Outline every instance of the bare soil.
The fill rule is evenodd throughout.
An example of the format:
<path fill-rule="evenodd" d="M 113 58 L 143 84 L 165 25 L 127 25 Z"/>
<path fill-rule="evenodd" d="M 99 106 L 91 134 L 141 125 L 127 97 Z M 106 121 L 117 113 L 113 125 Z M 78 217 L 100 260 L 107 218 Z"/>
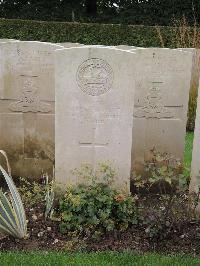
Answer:
<path fill-rule="evenodd" d="M 63 235 L 59 231 L 58 222 L 49 220 L 45 221 L 43 213 L 44 207 L 41 203 L 40 206 L 36 206 L 33 208 L 27 208 L 26 211 L 29 221 L 28 222 L 28 231 L 29 237 L 24 240 L 19 240 L 9 236 L 0 236 L 0 251 L 26 251 L 41 250 L 64 251 L 78 251 L 82 250 L 87 251 L 103 251 L 107 250 L 118 251 L 130 250 L 142 253 L 151 251 L 171 254 L 176 253 L 183 253 L 193 255 L 200 255 L 200 222 L 189 222 L 177 225 L 173 229 L 164 239 L 160 238 L 160 237 L 152 239 L 146 234 L 144 228 L 137 226 L 130 228 L 124 232 L 115 231 L 109 234 L 103 235 L 105 236 L 98 240 L 88 239 L 79 239 Z"/>

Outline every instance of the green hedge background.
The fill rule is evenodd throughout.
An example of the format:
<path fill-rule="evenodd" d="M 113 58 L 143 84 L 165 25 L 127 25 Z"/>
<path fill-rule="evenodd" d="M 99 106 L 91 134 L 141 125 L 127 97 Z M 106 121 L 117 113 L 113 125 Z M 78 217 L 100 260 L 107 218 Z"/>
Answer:
<path fill-rule="evenodd" d="M 134 26 L 130 25 L 108 24 L 96 24 L 61 22 L 34 21 L 28 20 L 14 20 L 0 19 L 0 38 L 14 38 L 22 40 L 33 40 L 53 42 L 77 42 L 87 44 L 94 44 L 115 45 L 124 44 L 138 46 L 148 47 L 152 46 L 159 47 L 162 46 L 158 37 L 156 27 L 152 26 Z M 159 27 L 161 31 L 164 36 L 165 42 L 166 47 L 173 47 L 174 44 L 170 43 L 170 39 L 174 38 L 172 37 L 171 27 Z"/>
<path fill-rule="evenodd" d="M 0 19 L 0 38 L 7 38 L 30 41 L 33 40 L 58 43 L 61 42 L 76 42 L 84 44 L 120 45 L 121 44 L 142 47 L 167 47 L 171 48 L 184 47 L 193 47 L 200 46 L 200 28 L 188 27 L 185 25 L 180 25 L 180 29 L 176 28 L 159 26 L 148 26 L 109 24 L 95 24 L 63 22 L 32 21 L 30 20 L 18 20 Z M 190 97 L 187 129 L 190 130 L 194 129 L 196 110 L 197 87 L 193 87 L 191 90 Z"/>

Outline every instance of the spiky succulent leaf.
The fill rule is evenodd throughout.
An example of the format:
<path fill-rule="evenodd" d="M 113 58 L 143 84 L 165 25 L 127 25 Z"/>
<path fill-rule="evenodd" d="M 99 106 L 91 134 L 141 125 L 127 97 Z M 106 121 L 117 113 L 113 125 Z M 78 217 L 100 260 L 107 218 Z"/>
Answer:
<path fill-rule="evenodd" d="M 21 232 L 18 228 L 17 222 L 16 215 L 13 210 L 12 206 L 9 201 L 6 195 L 1 190 L 0 192 L 0 228 L 1 232 L 9 234 L 12 233 L 12 235 L 16 237 L 20 237 L 21 236 Z"/>
<path fill-rule="evenodd" d="M 53 211 L 53 207 L 54 199 L 55 195 L 53 187 L 54 183 L 54 170 L 53 172 L 53 179 L 51 185 L 51 189 L 49 189 L 49 178 L 47 173 L 46 176 L 46 194 L 45 198 L 46 202 L 45 217 L 46 218 L 51 215 L 52 211 Z"/>
<path fill-rule="evenodd" d="M 2 192 L 0 194 L 0 230 L 5 233 L 13 235 L 15 237 L 21 238 L 25 238 L 27 234 L 27 225 L 25 212 L 21 198 L 13 181 L 11 175 L 8 174 L 0 164 L 0 170 L 2 173 L 5 179 L 9 189 L 10 193 L 10 202 L 8 199 L 6 195 Z M 8 161 L 8 159 L 5 152 L 2 152 L 0 149 L 0 152 L 6 159 L 7 164 L 9 173 L 11 173 L 10 167 Z"/>

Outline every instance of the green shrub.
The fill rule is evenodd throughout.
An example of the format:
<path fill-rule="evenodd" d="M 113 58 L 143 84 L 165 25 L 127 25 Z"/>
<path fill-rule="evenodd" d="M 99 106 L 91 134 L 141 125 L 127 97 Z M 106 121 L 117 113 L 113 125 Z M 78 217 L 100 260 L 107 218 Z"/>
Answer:
<path fill-rule="evenodd" d="M 77 186 L 68 187 L 65 194 L 59 203 L 59 207 L 57 213 L 60 217 L 61 221 L 60 225 L 60 229 L 62 233 L 74 232 L 88 236 L 97 237 L 106 232 L 113 231 L 114 229 L 123 230 L 127 229 L 132 224 L 137 224 L 137 214 L 135 200 L 133 197 L 125 193 L 117 191 L 110 186 L 115 172 L 109 167 L 104 165 L 99 172 L 104 181 L 98 182 L 99 176 L 91 174 L 93 173 L 87 165 L 85 178 L 90 179 L 90 184 L 86 185 L 81 184 Z"/>
<path fill-rule="evenodd" d="M 0 19 L 0 38 L 10 38 L 29 41 L 33 40 L 51 42 L 77 42 L 85 44 L 92 44 L 115 45 L 125 44 L 130 45 L 148 47 L 152 46 L 157 47 L 161 47 L 160 42 L 157 36 L 156 27 L 126 25 L 114 24 L 82 23 L 59 22 L 55 22 L 23 20 L 18 20 Z M 163 30 L 166 35 L 166 40 L 170 41 L 168 38 L 170 33 L 171 33 L 168 27 L 163 27 Z"/>
<path fill-rule="evenodd" d="M 156 151 L 154 148 L 151 152 L 151 159 L 145 162 L 144 171 L 141 175 L 133 174 L 132 182 L 136 189 L 137 189 L 137 193 L 144 191 L 148 193 L 156 192 L 158 194 L 166 194 L 173 193 L 176 191 L 184 190 L 188 188 L 188 184 L 187 179 L 189 177 L 184 176 L 183 171 L 183 167 L 179 160 L 175 158 L 171 155 L 167 153 L 161 153 Z"/>
<path fill-rule="evenodd" d="M 24 178 L 20 178 L 20 182 L 19 191 L 23 201 L 27 208 L 28 207 L 32 207 L 37 204 L 40 203 L 44 203 L 45 201 L 46 190 L 46 186 L 35 181 L 29 181 L 29 180 Z"/>
<path fill-rule="evenodd" d="M 174 230 L 178 230 L 177 227 L 180 227 L 184 224 L 196 221 L 199 219 L 196 209 L 199 203 L 199 194 L 188 194 L 188 182 L 187 177 L 182 174 L 182 167 L 179 161 L 169 154 L 163 153 L 159 153 L 152 149 L 152 159 L 145 163 L 145 171 L 141 176 L 134 175 L 132 181 L 138 194 L 138 202 L 139 224 L 144 226 L 144 229 L 147 235 L 151 238 L 157 238 L 161 239 L 166 238 L 169 234 L 173 234 Z"/>

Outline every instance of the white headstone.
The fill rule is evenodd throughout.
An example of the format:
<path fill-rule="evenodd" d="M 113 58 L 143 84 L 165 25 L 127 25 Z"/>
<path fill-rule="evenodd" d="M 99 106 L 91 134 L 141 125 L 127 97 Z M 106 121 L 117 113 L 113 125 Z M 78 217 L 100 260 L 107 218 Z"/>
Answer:
<path fill-rule="evenodd" d="M 192 74 L 190 88 L 191 92 L 192 90 L 196 92 L 195 94 L 199 93 L 198 92 L 199 83 L 200 73 L 200 51 L 199 49 L 191 48 L 180 48 L 180 50 L 189 52 L 193 54 L 193 59 L 192 70 Z"/>
<path fill-rule="evenodd" d="M 195 129 L 194 133 L 193 150 L 192 156 L 191 173 L 191 178 L 189 190 L 190 192 L 191 193 L 196 192 L 194 193 L 199 193 L 200 189 L 200 86 L 199 88 L 199 93 L 198 97 L 196 114 Z M 196 210 L 200 215 L 200 204 L 199 202 L 196 208 Z"/>
<path fill-rule="evenodd" d="M 0 60 L 1 64 L 0 73 L 0 131 L 1 135 L 0 142 L 0 147 L 8 153 L 14 175 L 27 176 L 39 176 L 43 170 L 45 171 L 52 167 L 47 157 L 43 152 L 54 146 L 54 103 L 55 99 L 54 74 L 54 50 L 62 47 L 50 43 L 32 42 L 8 42 L 6 43 L 0 43 Z"/>
<path fill-rule="evenodd" d="M 183 160 L 184 144 L 186 129 L 187 116 L 189 93 L 191 76 L 193 53 L 176 49 L 154 48 L 140 48 L 134 50 L 138 57 L 138 63 L 136 66 L 136 84 L 134 108 L 133 135 L 132 166 L 136 171 L 142 170 L 144 162 L 150 159 L 151 155 L 150 151 L 154 148 L 159 152 L 166 152 L 173 155 L 178 159 Z"/>
<path fill-rule="evenodd" d="M 190 192 L 198 192 L 200 187 L 200 87 L 199 89 L 199 94 L 197 104 L 196 118 L 194 135 L 193 148 L 192 160 L 191 169 L 191 177 L 190 188 Z"/>
<path fill-rule="evenodd" d="M 76 43 L 66 42 L 62 42 L 64 43 L 56 43 L 59 45 L 63 46 L 65 48 L 77 47 L 84 46 L 84 44 Z"/>
<path fill-rule="evenodd" d="M 132 128 L 133 118 L 132 120 L 134 95 L 134 86 L 133 71 L 135 63 L 135 54 L 119 50 L 100 47 L 85 47 L 66 49 L 56 51 L 56 146 L 55 151 L 56 157 L 55 168 L 57 181 L 62 183 L 73 184 L 82 182 L 82 180 L 78 180 L 72 175 L 71 170 L 78 168 L 84 163 L 89 163 L 95 171 L 97 164 L 107 161 L 117 170 L 118 174 L 115 181 L 115 186 L 129 188 L 131 164 Z"/>
<path fill-rule="evenodd" d="M 124 50 L 128 50 L 137 49 L 137 47 L 133 46 L 123 45 L 119 45 L 117 46 L 116 47 L 116 48 Z"/>
<path fill-rule="evenodd" d="M 11 39 L 0 39 L 0 42 L 10 42 L 17 41 L 19 40 Z"/>

